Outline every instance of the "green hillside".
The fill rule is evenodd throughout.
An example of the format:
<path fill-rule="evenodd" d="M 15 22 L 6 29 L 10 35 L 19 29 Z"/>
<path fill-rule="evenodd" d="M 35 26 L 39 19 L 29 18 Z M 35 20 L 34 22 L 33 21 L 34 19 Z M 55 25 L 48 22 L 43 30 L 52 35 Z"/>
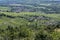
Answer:
<path fill-rule="evenodd" d="M 60 30 L 59 32 L 60 28 L 60 17 L 59 19 L 60 15 L 60 14 L 48 14 L 37 12 L 22 12 L 18 13 L 14 12 L 0 12 L 0 40 L 59 40 L 60 38 Z"/>
<path fill-rule="evenodd" d="M 0 0 L 0 40 L 60 40 L 60 1 L 58 0 Z"/>

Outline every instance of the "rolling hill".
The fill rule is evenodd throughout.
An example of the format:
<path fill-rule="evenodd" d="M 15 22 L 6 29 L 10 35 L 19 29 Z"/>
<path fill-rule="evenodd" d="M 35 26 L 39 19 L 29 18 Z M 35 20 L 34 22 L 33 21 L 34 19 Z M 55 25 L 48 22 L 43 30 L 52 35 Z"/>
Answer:
<path fill-rule="evenodd" d="M 25 3 L 23 4 L 27 3 L 32 4 L 37 3 L 38 4 L 43 3 L 46 2 L 44 3 L 48 2 L 46 3 L 54 1 L 52 2 L 57 3 L 60 1 L 58 0 L 0 0 L 0 3 L 4 3 L 8 4 L 15 3 Z"/>

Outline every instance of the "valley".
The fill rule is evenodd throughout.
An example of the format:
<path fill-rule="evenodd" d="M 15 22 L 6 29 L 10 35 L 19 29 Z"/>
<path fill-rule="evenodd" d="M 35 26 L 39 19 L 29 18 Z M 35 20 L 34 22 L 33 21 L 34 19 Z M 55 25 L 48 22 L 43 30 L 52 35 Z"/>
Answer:
<path fill-rule="evenodd" d="M 4 1 L 0 1 L 0 40 L 60 40 L 60 1 L 41 1 L 41 2 L 38 0 L 37 1 L 35 0 L 33 3 L 33 0 L 27 1 L 28 0 L 23 1 L 25 0 L 21 1 L 23 0 L 16 1 L 16 0 L 15 1 L 11 0 L 12 1 L 6 0 L 8 1 L 5 0 Z"/>

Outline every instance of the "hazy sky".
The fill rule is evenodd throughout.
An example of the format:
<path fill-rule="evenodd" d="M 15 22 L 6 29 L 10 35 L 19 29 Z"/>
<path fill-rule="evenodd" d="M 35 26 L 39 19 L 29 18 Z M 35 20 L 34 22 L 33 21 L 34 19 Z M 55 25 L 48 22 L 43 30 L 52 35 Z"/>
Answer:
<path fill-rule="evenodd" d="M 0 0 L 1 1 L 7 1 L 5 0 Z M 60 0 L 53 0 L 56 1 L 60 1 Z M 10 1 L 12 0 L 7 0 Z M 45 1 L 47 0 L 43 0 Z M 52 0 L 48 0 L 50 1 Z M 14 1 L 15 0 L 13 0 L 13 1 Z"/>

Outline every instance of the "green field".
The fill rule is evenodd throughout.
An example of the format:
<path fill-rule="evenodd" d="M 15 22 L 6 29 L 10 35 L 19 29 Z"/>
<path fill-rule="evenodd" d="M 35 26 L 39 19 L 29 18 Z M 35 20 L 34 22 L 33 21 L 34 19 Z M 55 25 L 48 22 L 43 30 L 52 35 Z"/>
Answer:
<path fill-rule="evenodd" d="M 4 7 L 0 6 L 0 10 L 2 11 L 6 11 L 11 9 L 8 7 L 6 7 L 2 6 Z"/>

